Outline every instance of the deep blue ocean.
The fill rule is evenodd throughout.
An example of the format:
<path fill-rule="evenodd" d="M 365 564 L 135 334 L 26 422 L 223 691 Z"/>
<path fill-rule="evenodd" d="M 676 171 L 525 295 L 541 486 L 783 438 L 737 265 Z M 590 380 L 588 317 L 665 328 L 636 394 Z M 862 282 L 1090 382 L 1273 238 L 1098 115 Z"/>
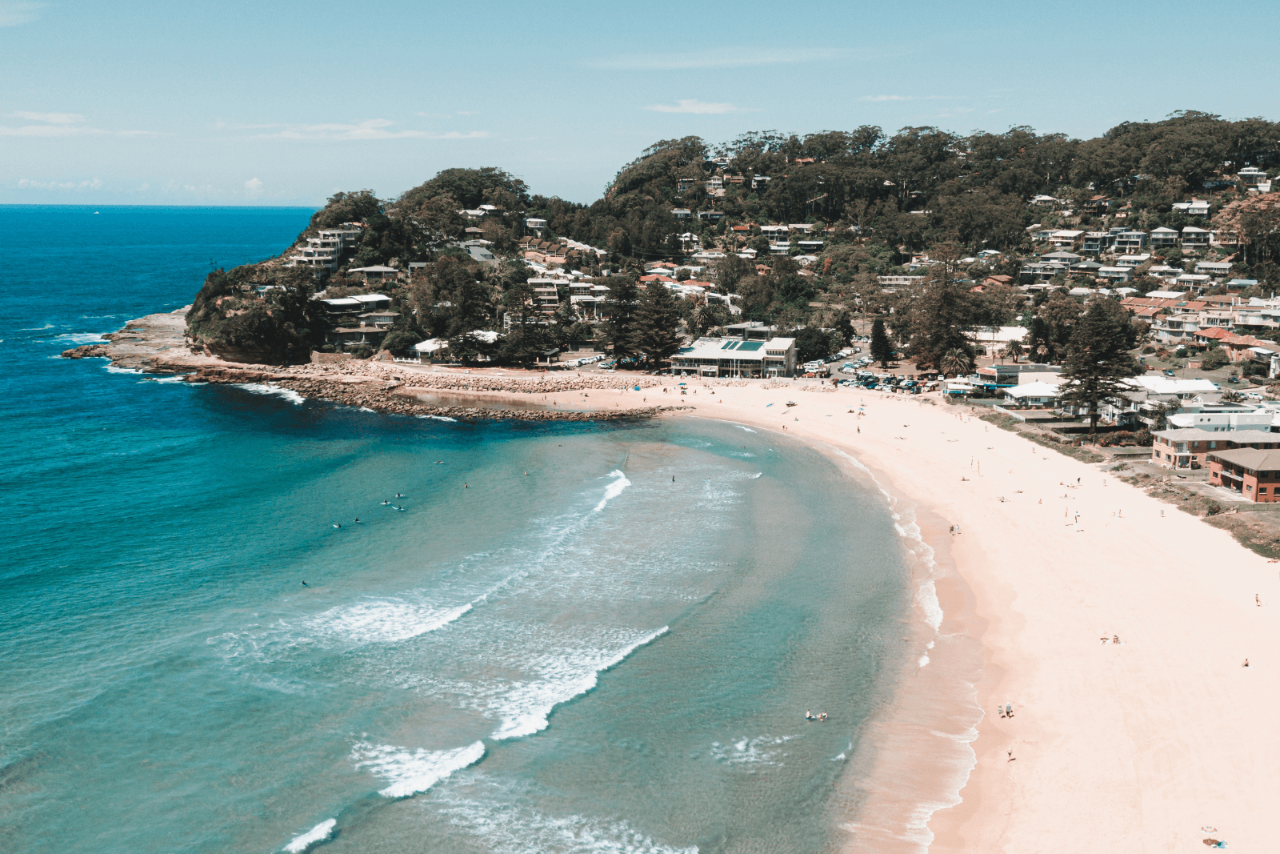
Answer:
<path fill-rule="evenodd" d="M 264 387 L 196 386 L 108 369 L 104 360 L 64 361 L 58 354 L 142 315 L 187 305 L 209 270 L 277 255 L 308 222 L 307 209 L 0 207 L 1 501 L 6 519 L 0 539 L 0 850 L 9 854 L 200 852 L 813 852 L 839 849 L 852 803 L 837 794 L 870 717 L 884 706 L 901 660 L 902 623 L 911 603 L 904 549 L 882 495 L 847 469 L 807 448 L 724 422 L 675 420 L 630 425 L 454 423 L 312 403 Z M 829 713 L 827 724 L 806 723 L 805 709 Z"/>

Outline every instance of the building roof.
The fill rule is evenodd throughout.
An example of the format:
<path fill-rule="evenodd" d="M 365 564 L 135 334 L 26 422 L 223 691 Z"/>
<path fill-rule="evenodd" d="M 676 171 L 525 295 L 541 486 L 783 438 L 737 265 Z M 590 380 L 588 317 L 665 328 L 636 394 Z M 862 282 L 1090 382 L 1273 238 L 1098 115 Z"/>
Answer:
<path fill-rule="evenodd" d="M 1173 428 L 1153 432 L 1153 436 L 1168 442 L 1207 441 L 1232 441 L 1240 444 L 1263 441 L 1280 442 L 1280 435 L 1262 429 L 1213 431 L 1195 427 Z"/>
<path fill-rule="evenodd" d="M 1037 381 L 1005 389 L 1005 395 L 1018 399 L 1029 397 L 1056 397 L 1061 393 L 1058 385 Z"/>
<path fill-rule="evenodd" d="M 1208 455 L 1213 459 L 1239 466 L 1254 472 L 1280 472 L 1280 451 L 1242 448 L 1212 453 Z"/>

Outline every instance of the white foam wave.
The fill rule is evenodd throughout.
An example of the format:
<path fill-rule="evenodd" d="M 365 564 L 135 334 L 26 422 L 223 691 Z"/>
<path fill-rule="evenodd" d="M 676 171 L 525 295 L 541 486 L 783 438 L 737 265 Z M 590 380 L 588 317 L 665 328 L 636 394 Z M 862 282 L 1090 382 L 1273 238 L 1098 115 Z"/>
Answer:
<path fill-rule="evenodd" d="M 128 374 L 139 375 L 143 374 L 143 371 L 131 368 L 127 368 L 119 367 L 113 364 L 109 364 L 105 366 L 105 370 L 109 373 L 118 374 Z"/>
<path fill-rule="evenodd" d="M 759 479 L 763 474 L 763 472 L 757 472 L 752 475 L 751 474 L 751 479 Z"/>
<path fill-rule="evenodd" d="M 741 425 L 735 425 L 740 429 L 750 433 L 757 433 L 757 431 L 751 428 Z"/>
<path fill-rule="evenodd" d="M 471 603 L 452 608 L 440 608 L 393 601 L 371 601 L 336 607 L 317 615 L 308 624 L 320 634 L 335 636 L 360 644 L 401 642 L 441 628 L 457 620 L 473 608 Z"/>
<path fill-rule="evenodd" d="M 306 399 L 296 391 L 262 383 L 245 383 L 243 384 L 233 384 L 238 388 L 248 391 L 255 394 L 278 396 L 296 405 L 301 405 Z"/>
<path fill-rule="evenodd" d="M 107 333 L 70 333 L 53 337 L 52 341 L 79 345 L 97 343 L 101 343 L 105 341 L 104 335 Z"/>
<path fill-rule="evenodd" d="M 637 638 L 620 650 L 614 651 L 601 649 L 583 650 L 565 655 L 544 656 L 529 667 L 543 678 L 536 681 L 518 683 L 496 700 L 489 713 L 498 715 L 502 723 L 492 736 L 493 740 L 504 740 L 531 735 L 548 727 L 548 719 L 555 707 L 592 690 L 598 683 L 599 674 L 618 665 L 635 651 L 667 633 L 668 627 L 664 627 Z"/>
<path fill-rule="evenodd" d="M 486 754 L 486 748 L 481 740 L 457 749 L 431 751 L 423 749 L 414 750 L 362 742 L 353 747 L 352 757 L 357 768 L 368 768 L 391 784 L 378 792 L 382 797 L 397 799 L 423 792 L 458 771 L 476 763 Z"/>
<path fill-rule="evenodd" d="M 717 742 L 713 743 L 711 753 L 713 758 L 726 765 L 761 765 L 777 767 L 783 764 L 781 758 L 783 752 L 779 748 L 792 739 L 792 736 L 762 736 L 754 738 L 742 738 L 728 745 Z"/>
<path fill-rule="evenodd" d="M 442 797 L 441 809 L 453 826 L 478 838 L 476 847 L 497 854 L 526 854 L 530 852 L 555 852 L 559 854 L 699 854 L 697 845 L 679 848 L 663 844 L 636 830 L 624 820 L 596 819 L 581 815 L 553 816 L 522 806 L 519 799 L 508 792 L 496 792 L 483 800 Z"/>
<path fill-rule="evenodd" d="M 434 420 L 453 423 L 457 423 L 457 419 L 451 417 L 428 414 L 422 414 L 415 416 L 422 419 Z"/>
<path fill-rule="evenodd" d="M 184 383 L 186 375 L 178 375 L 168 377 L 151 379 L 152 382 L 169 384 L 178 383 Z"/>
<path fill-rule="evenodd" d="M 320 823 L 306 833 L 298 836 L 285 846 L 283 850 L 292 854 L 300 854 L 315 844 L 329 839 L 336 824 L 336 819 L 331 818 Z"/>
<path fill-rule="evenodd" d="M 616 478 L 613 482 L 609 484 L 602 499 L 594 508 L 595 512 L 599 512 L 603 510 L 608 503 L 622 493 L 631 483 L 622 471 L 618 470 L 611 471 L 609 476 Z"/>

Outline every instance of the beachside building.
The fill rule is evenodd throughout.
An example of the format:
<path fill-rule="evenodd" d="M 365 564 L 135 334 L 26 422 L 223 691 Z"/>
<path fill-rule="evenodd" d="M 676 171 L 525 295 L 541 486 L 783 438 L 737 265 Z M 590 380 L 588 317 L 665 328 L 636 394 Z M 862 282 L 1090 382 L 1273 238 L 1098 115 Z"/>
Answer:
<path fill-rule="evenodd" d="M 752 341 L 733 338 L 700 338 L 691 344 L 678 350 L 671 360 L 672 373 L 716 377 L 753 378 L 794 376 L 796 364 L 795 340 L 788 338 L 772 338 L 766 341 Z"/>
<path fill-rule="evenodd" d="M 1230 489 L 1255 502 L 1272 503 L 1280 499 L 1280 452 L 1260 449 L 1239 449 L 1208 454 L 1210 483 Z"/>
<path fill-rule="evenodd" d="M 1021 364 L 1001 364 L 980 368 L 976 373 L 983 381 L 1001 386 L 1016 386 L 1038 382 L 1056 384 L 1060 382 L 1062 368 L 1058 366 L 1034 363 L 1023 363 Z"/>
<path fill-rule="evenodd" d="M 1152 462 L 1165 468 L 1184 469 L 1202 468 L 1209 465 L 1211 454 L 1239 449 L 1265 450 L 1280 449 L 1280 434 L 1257 430 L 1217 431 L 1193 428 L 1174 428 L 1153 433 Z"/>
<path fill-rule="evenodd" d="M 1056 384 L 1037 381 L 1004 389 L 1004 398 L 1014 405 L 1024 407 L 1040 407 L 1049 406 L 1055 403 L 1060 393 L 1060 387 Z"/>

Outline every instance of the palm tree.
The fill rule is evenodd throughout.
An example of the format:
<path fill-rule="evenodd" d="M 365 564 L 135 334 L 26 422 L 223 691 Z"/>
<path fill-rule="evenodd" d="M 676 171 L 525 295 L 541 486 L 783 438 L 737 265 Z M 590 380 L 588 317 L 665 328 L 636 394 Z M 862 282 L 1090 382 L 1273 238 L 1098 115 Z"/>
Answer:
<path fill-rule="evenodd" d="M 1015 364 L 1017 364 L 1020 357 L 1025 354 L 1025 350 L 1019 341 L 1013 340 L 1007 345 L 1006 350 L 1007 354 L 1012 358 Z"/>
<path fill-rule="evenodd" d="M 956 347 L 945 352 L 940 359 L 938 369 L 946 376 L 961 376 L 970 372 L 973 367 L 973 358 L 969 352 L 962 348 Z"/>

